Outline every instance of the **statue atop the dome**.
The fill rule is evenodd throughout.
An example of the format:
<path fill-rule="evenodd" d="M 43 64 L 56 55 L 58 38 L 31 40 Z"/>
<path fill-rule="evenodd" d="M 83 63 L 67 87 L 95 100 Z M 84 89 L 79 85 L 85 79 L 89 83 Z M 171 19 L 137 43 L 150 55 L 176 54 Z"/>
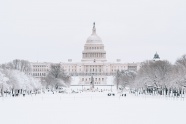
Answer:
<path fill-rule="evenodd" d="M 96 33 L 95 22 L 93 24 L 92 35 L 95 35 Z"/>

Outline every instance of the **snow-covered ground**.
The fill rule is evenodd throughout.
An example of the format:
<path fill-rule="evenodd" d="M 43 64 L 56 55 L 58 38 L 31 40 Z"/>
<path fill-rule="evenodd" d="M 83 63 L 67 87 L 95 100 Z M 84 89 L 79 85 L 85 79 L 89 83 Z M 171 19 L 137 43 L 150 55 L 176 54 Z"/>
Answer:
<path fill-rule="evenodd" d="M 10 97 L 0 98 L 0 124 L 186 124 L 186 102 L 184 99 L 176 98 L 159 97 L 159 96 L 154 97 L 150 96 L 140 96 L 128 95 L 128 93 L 126 97 L 119 97 L 119 95 L 107 97 L 107 93 L 96 93 L 84 92 L 86 93 L 70 94 L 51 94 L 51 93 L 22 97 L 12 98 Z"/>

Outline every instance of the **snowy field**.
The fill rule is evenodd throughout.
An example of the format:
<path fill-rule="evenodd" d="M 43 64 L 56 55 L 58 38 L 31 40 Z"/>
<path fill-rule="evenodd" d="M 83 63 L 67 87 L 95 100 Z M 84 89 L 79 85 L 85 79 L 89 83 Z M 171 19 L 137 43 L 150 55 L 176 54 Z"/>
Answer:
<path fill-rule="evenodd" d="M 74 94 L 50 94 L 52 93 L 45 94 L 35 95 L 23 97 L 12 98 L 10 97 L 0 98 L 0 124 L 186 124 L 186 102 L 184 99 L 176 98 L 171 98 L 155 96 L 156 97 L 148 96 L 140 96 L 128 95 L 125 97 L 119 97 L 119 95 L 107 97 L 107 93 L 88 93 Z"/>

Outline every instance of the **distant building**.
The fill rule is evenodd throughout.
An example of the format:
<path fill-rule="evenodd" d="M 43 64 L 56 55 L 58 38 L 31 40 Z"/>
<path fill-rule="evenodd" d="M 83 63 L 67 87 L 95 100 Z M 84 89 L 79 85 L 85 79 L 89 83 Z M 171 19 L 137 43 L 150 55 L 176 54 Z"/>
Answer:
<path fill-rule="evenodd" d="M 154 54 L 153 62 L 154 61 L 159 61 L 160 59 L 160 58 L 157 52 Z"/>
<path fill-rule="evenodd" d="M 107 85 L 107 77 L 110 76 L 114 76 L 118 69 L 119 70 L 128 70 L 135 71 L 139 70 L 140 66 L 140 63 L 122 63 L 120 59 L 119 60 L 118 58 L 116 62 L 107 62 L 106 56 L 106 52 L 104 48 L 104 44 L 103 44 L 101 39 L 96 33 L 96 29 L 95 24 L 94 22 L 91 36 L 89 36 L 84 46 L 84 49 L 82 53 L 82 58 L 81 62 L 73 62 L 72 59 L 69 59 L 68 62 L 62 62 L 60 63 L 63 69 L 72 76 L 78 76 L 79 80 L 78 84 L 90 84 L 92 74 L 93 76 L 95 85 L 104 84 L 102 85 Z M 32 63 L 32 72 L 31 72 L 33 76 L 38 78 L 43 77 L 45 77 L 50 69 L 50 64 L 52 63 Z"/>
<path fill-rule="evenodd" d="M 47 74 L 50 68 L 50 64 L 52 63 L 48 63 L 44 62 L 45 63 L 37 62 L 32 62 L 31 65 L 31 75 L 37 78 L 46 77 Z"/>

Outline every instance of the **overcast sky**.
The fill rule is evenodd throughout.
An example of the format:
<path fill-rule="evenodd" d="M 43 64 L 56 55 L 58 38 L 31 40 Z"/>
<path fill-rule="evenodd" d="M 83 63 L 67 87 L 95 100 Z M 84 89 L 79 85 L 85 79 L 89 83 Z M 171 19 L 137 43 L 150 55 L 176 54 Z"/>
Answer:
<path fill-rule="evenodd" d="M 120 58 L 124 63 L 133 62 L 140 62 L 146 60 L 152 59 L 156 51 L 157 51 L 162 59 L 167 59 L 173 63 L 179 57 L 186 53 L 186 0 L 0 0 L 0 63 L 8 62 L 14 59 L 25 59 L 33 62 L 37 61 L 42 62 L 44 61 L 49 62 L 65 62 L 69 59 L 71 59 L 75 62 L 81 62 L 83 47 L 87 39 L 91 34 L 93 22 L 95 21 L 96 23 L 97 34 L 102 38 L 107 54 L 107 58 L 110 63 Z"/>

